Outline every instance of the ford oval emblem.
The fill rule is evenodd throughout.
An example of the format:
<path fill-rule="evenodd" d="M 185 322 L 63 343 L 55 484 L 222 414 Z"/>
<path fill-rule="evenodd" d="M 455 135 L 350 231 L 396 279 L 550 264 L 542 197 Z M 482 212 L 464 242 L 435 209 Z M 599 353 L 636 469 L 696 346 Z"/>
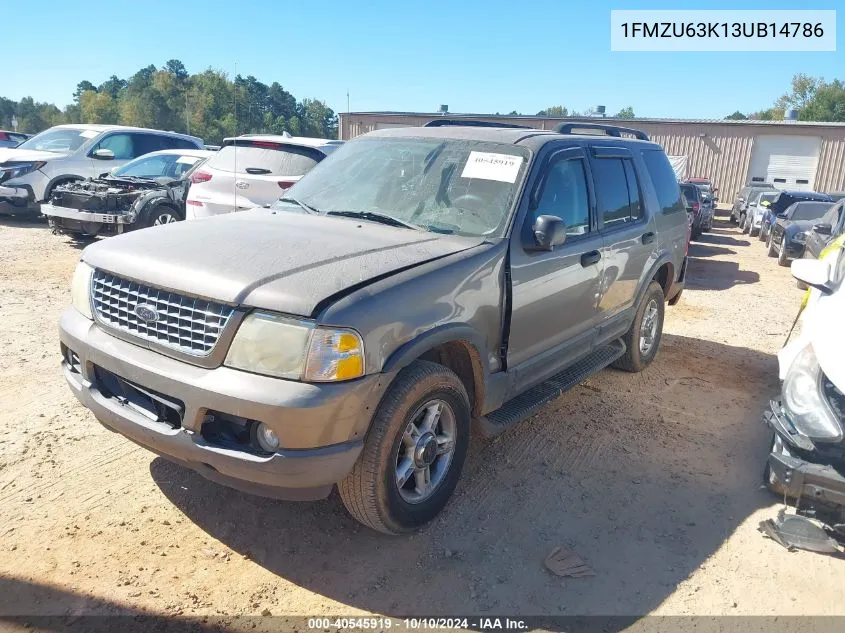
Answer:
<path fill-rule="evenodd" d="M 135 307 L 134 312 L 140 319 L 146 323 L 153 323 L 159 321 L 160 315 L 152 305 L 146 304 L 140 304 Z"/>

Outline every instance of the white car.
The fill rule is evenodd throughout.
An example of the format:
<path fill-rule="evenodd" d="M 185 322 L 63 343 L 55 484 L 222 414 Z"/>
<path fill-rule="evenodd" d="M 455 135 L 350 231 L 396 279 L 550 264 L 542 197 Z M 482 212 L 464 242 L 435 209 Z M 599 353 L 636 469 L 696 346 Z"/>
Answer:
<path fill-rule="evenodd" d="M 0 148 L 0 214 L 23 214 L 40 212 L 40 203 L 48 200 L 53 189 L 60 184 L 97 176 L 147 153 L 167 149 L 205 149 L 201 139 L 179 133 L 112 125 L 72 124 L 52 127 L 36 135 L 14 148 Z"/>
<path fill-rule="evenodd" d="M 742 228 L 743 232 L 748 234 L 753 237 L 759 233 L 762 226 L 764 216 L 768 206 L 780 195 L 780 191 L 777 190 L 773 191 L 765 191 L 758 194 L 749 205 Z"/>
<path fill-rule="evenodd" d="M 192 174 L 186 209 L 186 219 L 190 220 L 248 209 L 272 203 L 284 194 L 284 190 L 290 187 L 340 145 L 343 141 L 301 137 L 269 135 L 243 135 L 238 137 L 225 139 L 220 150 L 199 169 Z"/>

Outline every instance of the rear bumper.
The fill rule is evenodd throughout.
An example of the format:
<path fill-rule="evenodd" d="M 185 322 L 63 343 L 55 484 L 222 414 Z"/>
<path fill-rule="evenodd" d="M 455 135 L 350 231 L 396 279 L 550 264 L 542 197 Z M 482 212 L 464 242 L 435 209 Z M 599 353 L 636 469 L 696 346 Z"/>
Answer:
<path fill-rule="evenodd" d="M 111 336 L 71 307 L 61 316 L 60 337 L 63 347 L 63 372 L 72 392 L 103 425 L 169 460 L 189 467 L 208 479 L 252 494 L 283 499 L 316 499 L 326 497 L 334 484 L 346 476 L 357 460 L 370 419 L 388 382 L 382 374 L 344 383 L 314 385 L 265 377 L 223 367 L 208 369 L 190 365 Z M 202 426 L 221 414 L 265 423 L 278 434 L 282 448 L 271 455 L 259 454 L 208 440 Z M 101 370 L 183 404 L 182 420 L 176 427 L 150 416 L 124 398 L 110 395 Z M 75 362 L 68 362 L 69 351 L 76 355 Z"/>

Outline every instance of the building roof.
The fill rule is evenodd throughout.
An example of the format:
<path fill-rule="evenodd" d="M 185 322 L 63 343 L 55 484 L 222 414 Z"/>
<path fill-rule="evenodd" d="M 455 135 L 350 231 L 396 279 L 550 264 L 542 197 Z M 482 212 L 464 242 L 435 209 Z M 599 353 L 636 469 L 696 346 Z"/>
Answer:
<path fill-rule="evenodd" d="M 447 117 L 452 119 L 463 118 L 499 119 L 512 120 L 545 120 L 559 122 L 578 122 L 591 121 L 595 122 L 608 121 L 635 127 L 639 123 L 670 124 L 714 124 L 737 125 L 759 125 L 825 127 L 845 127 L 845 122 L 786 121 L 782 120 L 758 120 L 744 119 L 740 120 L 722 119 L 649 118 L 641 117 L 634 118 L 594 117 L 557 117 L 537 115 L 516 115 L 457 113 L 439 113 L 384 111 L 364 111 L 358 112 L 338 113 L 342 116 L 360 116 L 419 117 L 435 119 Z"/>

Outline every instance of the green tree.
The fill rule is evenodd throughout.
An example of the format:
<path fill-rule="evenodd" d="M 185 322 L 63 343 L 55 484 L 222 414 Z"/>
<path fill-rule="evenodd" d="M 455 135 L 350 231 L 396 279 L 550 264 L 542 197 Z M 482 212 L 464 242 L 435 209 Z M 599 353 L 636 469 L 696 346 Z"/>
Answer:
<path fill-rule="evenodd" d="M 631 119 L 635 118 L 634 109 L 630 106 L 628 106 L 623 108 L 618 112 L 614 116 L 614 118 L 627 119 Z"/>
<path fill-rule="evenodd" d="M 748 118 L 741 112 L 737 110 L 733 113 L 725 117 L 726 120 L 744 120 Z"/>
<path fill-rule="evenodd" d="M 845 121 L 845 84 L 839 80 L 835 80 L 829 83 L 823 83 L 817 87 L 813 95 L 799 111 L 799 120 L 808 121 L 819 121 L 840 122 Z"/>
<path fill-rule="evenodd" d="M 570 113 L 566 107 L 558 105 L 559 106 L 552 106 L 538 112 L 537 116 L 564 117 L 569 116 Z"/>
<path fill-rule="evenodd" d="M 80 96 L 79 100 L 82 122 L 91 123 L 116 124 L 119 119 L 119 112 L 117 104 L 109 94 L 104 92 L 98 92 L 91 90 L 86 90 Z"/>
<path fill-rule="evenodd" d="M 108 94 L 113 99 L 118 99 L 121 92 L 123 90 L 127 87 L 128 83 L 126 80 L 118 78 L 116 75 L 112 75 L 109 79 L 98 87 L 96 91 Z"/>
<path fill-rule="evenodd" d="M 97 87 L 88 80 L 83 80 L 77 84 L 77 88 L 73 94 L 73 99 L 77 104 L 83 92 L 90 91 L 97 91 Z"/>

